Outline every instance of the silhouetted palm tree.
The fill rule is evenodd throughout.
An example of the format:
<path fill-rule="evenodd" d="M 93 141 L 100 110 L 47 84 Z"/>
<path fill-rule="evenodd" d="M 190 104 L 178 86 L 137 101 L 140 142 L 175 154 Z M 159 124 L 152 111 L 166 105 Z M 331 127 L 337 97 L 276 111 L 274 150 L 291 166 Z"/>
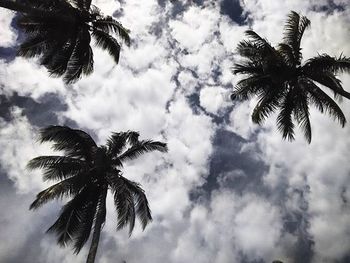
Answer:
<path fill-rule="evenodd" d="M 344 126 L 346 122 L 345 116 L 335 101 L 324 92 L 318 85 L 319 83 L 334 92 L 335 98 L 345 97 L 350 100 L 350 93 L 343 90 L 340 80 L 336 77 L 336 73 L 350 72 L 350 58 L 341 55 L 337 58 L 325 54 L 314 57 L 302 64 L 302 57 L 300 45 L 304 31 L 310 25 L 310 21 L 304 16 L 300 16 L 295 12 L 291 12 L 286 23 L 283 42 L 275 48 L 266 40 L 253 31 L 247 31 L 246 34 L 249 40 L 240 42 L 237 48 L 238 54 L 247 59 L 241 63 L 235 63 L 233 73 L 246 75 L 237 84 L 231 98 L 246 100 L 254 96 L 258 96 L 259 100 L 252 114 L 253 122 L 260 124 L 274 111 L 279 110 L 277 121 L 278 128 L 282 133 L 284 139 L 294 140 L 294 128 L 293 117 L 302 129 L 308 142 L 311 143 L 311 127 L 309 117 L 309 104 L 313 105 L 322 112 L 326 111 Z"/>
<path fill-rule="evenodd" d="M 129 235 L 133 231 L 136 214 L 144 228 L 152 219 L 147 199 L 140 185 L 123 177 L 120 169 L 124 161 L 133 159 L 146 152 L 155 151 L 167 152 L 166 143 L 148 140 L 138 140 L 139 134 L 131 131 L 112 134 L 108 140 L 106 146 L 97 146 L 93 139 L 86 133 L 82 131 L 63 126 L 50 126 L 40 131 L 41 142 L 52 141 L 54 150 L 63 151 L 65 156 L 42 156 L 32 159 L 28 164 L 29 169 L 44 168 L 44 180 L 60 181 L 39 193 L 35 201 L 31 204 L 30 209 L 36 209 L 52 199 L 59 199 L 63 197 L 73 197 L 70 201 L 64 205 L 56 222 L 47 230 L 57 234 L 59 244 L 64 246 L 73 243 L 75 254 L 79 252 L 89 238 L 91 230 L 93 230 L 92 239 L 87 261 L 89 263 L 94 262 L 98 246 L 101 231 L 106 215 L 106 199 L 108 188 L 113 192 L 116 209 L 118 215 L 117 230 L 129 225 Z"/>
<path fill-rule="evenodd" d="M 121 46 L 117 39 L 111 35 L 116 33 L 128 46 L 130 42 L 128 30 L 110 16 L 103 16 L 100 11 L 96 6 L 91 5 L 91 0 L 28 0 L 21 2 L 17 2 L 9 0 L 0 0 L 0 6 L 9 9 L 20 12 L 21 15 L 17 22 L 18 26 L 24 30 L 26 34 L 26 38 L 19 48 L 18 54 L 25 57 L 41 56 L 40 64 L 46 67 L 51 75 L 56 76 L 63 76 L 65 82 L 70 83 L 79 79 L 82 74 L 89 75 L 93 70 L 93 53 L 90 45 L 91 39 L 91 34 L 95 38 L 96 45 L 108 51 L 116 63 L 119 63 L 119 58 Z"/>

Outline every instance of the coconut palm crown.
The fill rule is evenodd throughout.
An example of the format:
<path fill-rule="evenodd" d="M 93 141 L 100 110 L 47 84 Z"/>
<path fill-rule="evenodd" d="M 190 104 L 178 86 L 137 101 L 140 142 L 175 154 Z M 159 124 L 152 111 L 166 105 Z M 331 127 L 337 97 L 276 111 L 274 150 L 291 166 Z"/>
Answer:
<path fill-rule="evenodd" d="M 24 57 L 30 58 L 36 56 L 40 56 L 40 64 L 46 67 L 51 75 L 56 77 L 63 76 L 65 83 L 72 83 L 78 80 L 83 74 L 87 75 L 93 72 L 93 52 L 90 44 L 92 36 L 95 40 L 96 45 L 108 51 L 118 65 L 121 47 L 120 40 L 124 41 L 128 45 L 130 44 L 129 31 L 126 29 L 117 21 L 110 16 L 103 16 L 98 8 L 91 4 L 91 0 L 27 0 L 22 2 L 7 0 L 0 0 L 0 6 L 9 9 L 19 12 L 21 14 L 17 21 L 17 25 L 26 33 L 26 37 L 19 47 L 18 54 Z M 118 36 L 116 39 L 114 35 Z"/>
<path fill-rule="evenodd" d="M 237 53 L 245 59 L 241 63 L 234 63 L 233 73 L 245 76 L 236 85 L 230 99 L 247 100 L 254 96 L 258 96 L 258 102 L 252 113 L 253 122 L 260 124 L 275 111 L 279 111 L 277 118 L 277 126 L 282 135 L 283 139 L 294 140 L 294 120 L 300 126 L 304 133 L 306 139 L 310 144 L 312 136 L 310 120 L 309 105 L 313 105 L 321 112 L 327 112 L 344 127 L 346 119 L 338 104 L 326 93 L 321 89 L 325 87 L 332 91 L 335 99 L 345 98 L 350 99 L 350 93 L 344 90 L 338 77 L 337 73 L 350 72 L 350 58 L 342 55 L 338 57 L 332 57 L 326 54 L 319 55 L 309 59 L 303 63 L 300 44 L 305 30 L 310 26 L 310 22 L 307 18 L 292 11 L 289 15 L 285 26 L 283 42 L 274 47 L 266 40 L 253 31 L 246 31 L 247 40 L 242 41 L 238 44 Z"/>
<path fill-rule="evenodd" d="M 112 192 L 117 213 L 117 230 L 129 226 L 129 233 L 132 233 L 135 223 L 135 216 L 139 217 L 143 230 L 152 219 L 148 202 L 144 191 L 139 184 L 129 180 L 122 175 L 121 169 L 124 161 L 134 159 L 144 153 L 152 151 L 167 152 L 166 143 L 148 140 L 138 140 L 139 134 L 132 131 L 113 133 L 105 146 L 97 146 L 93 139 L 83 131 L 63 126 L 50 126 L 41 130 L 40 137 L 42 142 L 53 142 L 53 149 L 64 152 L 63 156 L 40 156 L 33 159 L 28 163 L 28 168 L 33 169 L 40 168 L 44 170 L 43 178 L 47 181 L 59 181 L 59 182 L 40 192 L 29 209 L 37 209 L 52 199 L 60 199 L 64 197 L 71 197 L 71 200 L 64 205 L 57 220 L 47 231 L 56 233 L 58 244 L 64 246 L 72 244 L 75 254 L 79 252 L 88 240 L 92 230 L 91 245 L 87 259 L 88 263 L 94 262 L 98 246 L 100 235 L 106 216 L 106 199 L 108 188 Z"/>

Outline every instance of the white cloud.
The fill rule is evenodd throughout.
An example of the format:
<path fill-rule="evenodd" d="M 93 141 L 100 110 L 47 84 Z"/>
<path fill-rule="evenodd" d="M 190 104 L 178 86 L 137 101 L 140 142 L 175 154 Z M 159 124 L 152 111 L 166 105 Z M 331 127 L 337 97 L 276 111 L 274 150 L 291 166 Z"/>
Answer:
<path fill-rule="evenodd" d="M 228 17 L 222 17 L 219 25 L 220 31 L 220 38 L 225 49 L 233 53 L 235 50 L 238 43 L 243 39 L 245 31 L 249 29 L 246 25 L 240 26 L 231 21 Z"/>
<path fill-rule="evenodd" d="M 21 116 L 21 110 L 15 107 L 12 112 L 12 116 L 14 117 L 14 122 L 8 123 L 0 118 L 0 145 L 1 149 L 0 156 L 0 160 L 2 167 L 7 173 L 8 177 L 14 182 L 17 189 L 22 193 L 26 193 L 35 191 L 46 185 L 43 182 L 41 178 L 40 172 L 31 172 L 26 169 L 26 165 L 30 159 L 31 159 L 39 155 L 39 151 L 41 155 L 47 155 L 52 152 L 47 145 L 38 145 L 37 140 L 37 131 L 29 124 L 27 119 L 23 116 Z"/>
<path fill-rule="evenodd" d="M 230 122 L 228 128 L 230 130 L 231 130 L 245 139 L 248 139 L 257 128 L 257 125 L 252 123 L 251 118 L 251 113 L 253 109 L 253 103 L 256 101 L 252 100 L 254 101 L 246 102 L 241 102 L 236 104 L 238 104 L 232 111 L 230 115 Z"/>
<path fill-rule="evenodd" d="M 14 16 L 14 12 L 1 8 L 0 11 L 0 25 L 2 25 L 2 28 L 5 28 L 9 30 L 1 30 L 0 35 L 0 46 L 5 47 L 13 46 L 15 43 L 16 39 L 16 35 L 10 25 L 12 20 Z"/>
<path fill-rule="evenodd" d="M 120 9 L 121 5 L 119 1 L 99 0 L 95 0 L 91 2 L 93 3 L 92 4 L 96 6 L 101 10 L 104 15 L 107 15 L 112 16 L 114 11 Z"/>
<path fill-rule="evenodd" d="M 228 93 L 225 89 L 216 86 L 212 87 L 208 86 L 201 89 L 200 96 L 200 105 L 205 108 L 208 112 L 215 114 L 218 114 L 222 108 L 231 104 L 226 98 L 227 97 L 228 97 L 227 93 Z"/>
<path fill-rule="evenodd" d="M 193 94 L 195 91 L 195 89 L 198 84 L 198 80 L 188 71 L 182 71 L 179 73 L 178 80 L 180 84 L 180 88 L 182 88 L 183 92 L 187 95 Z"/>
<path fill-rule="evenodd" d="M 242 205 L 242 210 L 236 215 L 235 222 L 236 226 L 235 231 L 235 236 L 238 245 L 250 259 L 261 258 L 272 261 L 273 259 L 273 251 L 271 248 L 277 246 L 282 226 L 281 216 L 276 208 L 272 205 L 265 202 L 259 198 L 252 196 Z"/>
<path fill-rule="evenodd" d="M 174 262 L 183 262 L 190 261 L 194 254 L 199 262 L 218 262 L 222 263 L 241 262 L 242 258 L 241 250 L 249 260 L 255 260 L 264 259 L 268 262 L 272 260 L 279 249 L 280 234 L 282 227 L 281 217 L 278 210 L 267 202 L 254 195 L 247 194 L 242 197 L 233 194 L 228 191 L 225 190 L 215 193 L 208 208 L 198 204 L 191 212 L 187 228 L 181 235 L 178 240 L 177 246 L 172 255 Z"/>
<path fill-rule="evenodd" d="M 20 95 L 25 96 L 29 96 L 35 99 L 37 99 L 46 93 L 57 93 L 59 94 L 64 92 L 65 88 L 62 80 L 57 78 L 50 78 L 50 77 L 45 68 L 41 67 L 35 63 L 35 59 L 29 60 L 20 57 L 8 63 L 4 61 L 0 60 L 0 71 L 1 81 L 4 86 L 3 94 L 10 95 L 14 92 L 16 92 Z"/>
<path fill-rule="evenodd" d="M 182 48 L 186 49 L 191 52 L 200 50 L 203 44 L 207 41 L 214 37 L 213 31 L 216 29 L 218 17 L 219 15 L 216 10 L 209 8 L 201 8 L 194 5 L 187 10 L 179 20 L 174 20 L 169 23 L 172 35 Z"/>

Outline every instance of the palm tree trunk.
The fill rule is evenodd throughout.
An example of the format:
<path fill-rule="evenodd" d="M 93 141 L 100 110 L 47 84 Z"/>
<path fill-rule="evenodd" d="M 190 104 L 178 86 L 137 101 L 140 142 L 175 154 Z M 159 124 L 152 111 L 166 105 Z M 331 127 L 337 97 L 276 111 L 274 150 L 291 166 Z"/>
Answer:
<path fill-rule="evenodd" d="M 59 19 L 59 20 L 72 23 L 73 22 L 75 22 L 72 16 L 59 14 L 55 12 L 50 11 L 32 7 L 26 4 L 23 4 L 17 1 L 7 0 L 0 0 L 0 7 L 14 11 L 26 14 L 43 17 L 49 17 L 55 19 Z"/>
<path fill-rule="evenodd" d="M 98 204 L 98 209 L 96 215 L 96 220 L 94 226 L 93 234 L 90 248 L 86 263 L 94 263 L 97 252 L 99 241 L 103 223 L 105 222 L 106 210 L 106 197 L 108 188 L 106 186 L 106 188 L 101 191 L 103 191 L 99 199 Z"/>

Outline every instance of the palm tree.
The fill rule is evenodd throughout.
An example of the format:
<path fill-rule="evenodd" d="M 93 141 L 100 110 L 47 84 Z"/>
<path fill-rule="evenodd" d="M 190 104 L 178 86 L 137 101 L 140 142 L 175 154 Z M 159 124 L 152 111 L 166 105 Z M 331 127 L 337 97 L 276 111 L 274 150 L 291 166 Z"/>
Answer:
<path fill-rule="evenodd" d="M 18 54 L 28 58 L 40 56 L 40 64 L 46 67 L 52 76 L 63 76 L 65 83 L 72 83 L 78 80 L 82 74 L 88 75 L 92 73 L 93 69 L 93 53 L 90 44 L 92 36 L 95 40 L 96 45 L 108 51 L 118 65 L 121 46 L 119 41 L 112 36 L 115 34 L 128 45 L 130 44 L 129 33 L 121 24 L 110 16 L 103 16 L 100 11 L 96 6 L 91 5 L 91 0 L 28 0 L 21 2 L 6 0 L 0 0 L 0 6 L 21 13 L 21 15 L 17 21 L 18 26 L 26 32 L 26 38 L 19 48 Z"/>
<path fill-rule="evenodd" d="M 93 233 L 86 263 L 94 263 L 99 241 L 100 235 L 106 216 L 106 199 L 108 188 L 112 191 L 118 216 L 117 225 L 118 230 L 129 225 L 129 232 L 131 236 L 135 223 L 135 215 L 140 219 L 143 230 L 152 219 L 151 213 L 145 193 L 138 183 L 129 180 L 122 176 L 121 168 L 124 161 L 133 159 L 146 152 L 155 151 L 167 152 L 167 145 L 161 142 L 148 140 L 138 140 L 139 133 L 131 131 L 115 133 L 107 140 L 106 146 L 97 146 L 93 139 L 85 132 L 64 126 L 50 126 L 41 130 L 40 134 L 41 142 L 53 141 L 53 150 L 63 151 L 65 156 L 40 156 L 33 159 L 28 163 L 28 169 L 43 168 L 44 172 L 43 176 L 44 180 L 60 181 L 59 182 L 40 192 L 37 196 L 35 201 L 31 204 L 30 209 L 36 209 L 51 200 L 66 197 L 72 197 L 72 199 L 64 205 L 56 222 L 46 232 L 54 232 L 57 236 L 58 244 L 63 246 L 73 244 L 75 254 L 79 252 L 89 238 L 91 229 Z"/>
<path fill-rule="evenodd" d="M 334 100 L 321 89 L 320 84 L 333 92 L 336 99 L 343 97 L 350 99 L 350 93 L 344 90 L 336 74 L 344 72 L 350 72 L 350 58 L 342 55 L 338 57 L 332 57 L 326 54 L 316 56 L 302 63 L 302 57 L 300 44 L 305 29 L 310 25 L 310 21 L 304 16 L 300 17 L 297 13 L 292 11 L 288 17 L 285 27 L 283 42 L 275 48 L 266 40 L 251 30 L 246 32 L 248 39 L 240 42 L 237 48 L 237 53 L 246 59 L 242 62 L 235 64 L 233 70 L 234 74 L 243 74 L 244 78 L 238 82 L 230 99 L 246 100 L 256 95 L 259 100 L 252 114 L 252 121 L 260 125 L 270 114 L 278 110 L 277 124 L 278 128 L 282 133 L 283 139 L 294 140 L 294 128 L 293 117 L 302 129 L 307 141 L 311 143 L 311 126 L 309 116 L 309 104 L 313 105 L 322 112 L 327 112 L 344 127 L 346 120 L 342 111 Z"/>

